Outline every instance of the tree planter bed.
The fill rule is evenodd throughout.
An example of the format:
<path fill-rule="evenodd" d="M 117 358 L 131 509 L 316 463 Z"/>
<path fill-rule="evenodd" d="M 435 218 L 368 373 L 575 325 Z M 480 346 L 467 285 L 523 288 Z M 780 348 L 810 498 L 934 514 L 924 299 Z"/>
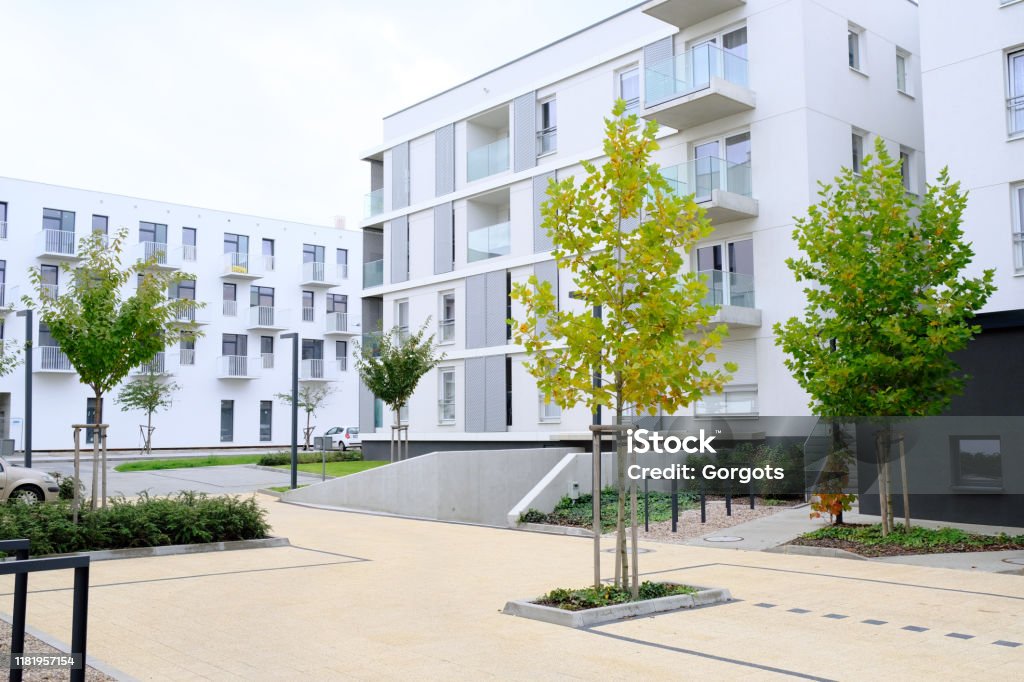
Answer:
<path fill-rule="evenodd" d="M 729 590 L 724 588 L 695 587 L 696 593 L 669 596 L 574 611 L 540 604 L 531 599 L 508 601 L 502 612 L 508 615 L 518 616 L 574 628 L 583 628 L 613 621 L 728 602 L 732 599 Z"/>

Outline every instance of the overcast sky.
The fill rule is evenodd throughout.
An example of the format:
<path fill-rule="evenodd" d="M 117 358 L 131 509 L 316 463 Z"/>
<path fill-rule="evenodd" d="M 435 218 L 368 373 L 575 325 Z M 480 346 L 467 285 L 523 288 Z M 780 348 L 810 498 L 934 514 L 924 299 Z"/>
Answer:
<path fill-rule="evenodd" d="M 363 194 L 369 190 L 369 169 L 359 159 L 360 152 L 381 142 L 382 117 L 636 3 L 632 0 L 167 0 L 0 0 L 0 175 L 316 224 L 329 224 L 335 215 L 346 215 L 350 228 L 361 218 Z"/>

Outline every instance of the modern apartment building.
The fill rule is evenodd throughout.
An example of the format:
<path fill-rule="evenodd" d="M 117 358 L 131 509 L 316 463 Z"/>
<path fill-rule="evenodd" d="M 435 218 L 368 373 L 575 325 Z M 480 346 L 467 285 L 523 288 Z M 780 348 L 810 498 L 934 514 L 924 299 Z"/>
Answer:
<path fill-rule="evenodd" d="M 300 334 L 300 381 L 330 386 L 333 390 L 316 418 L 319 433 L 334 425 L 354 425 L 357 415 L 357 385 L 352 340 L 362 330 L 358 305 L 361 253 L 360 235 L 355 232 L 38 183 L 0 178 L 0 337 L 22 345 L 26 337 L 25 318 L 17 316 L 23 294 L 33 295 L 27 273 L 37 269 L 53 293 L 59 294 L 69 275 L 60 266 L 78 262 L 79 240 L 91 231 L 112 235 L 124 228 L 128 233 L 124 262 L 156 256 L 158 266 L 195 275 L 167 295 L 206 303 L 183 314 L 183 321 L 197 322 L 202 336 L 165 349 L 149 366 L 137 368 L 134 375 L 151 370 L 171 376 L 180 387 L 171 409 L 154 416 L 154 447 L 165 448 L 279 445 L 290 443 L 290 409 L 274 396 L 291 390 L 291 341 L 280 336 L 291 331 Z M 95 408 L 91 390 L 80 383 L 70 362 L 37 316 L 32 330 L 33 362 L 0 379 L 0 439 L 13 438 L 17 449 L 24 447 L 25 370 L 33 376 L 33 446 L 35 450 L 69 449 L 73 445 L 71 424 L 92 422 Z M 114 402 L 116 391 L 104 399 L 103 419 L 110 424 L 109 448 L 139 448 L 144 413 L 122 411 Z"/>
<path fill-rule="evenodd" d="M 511 343 L 505 319 L 518 313 L 507 297 L 511 285 L 534 274 L 552 283 L 564 308 L 573 307 L 571 278 L 555 266 L 538 212 L 549 180 L 580 173 L 582 159 L 600 160 L 604 118 L 620 96 L 643 118 L 661 123 L 659 165 L 681 194 L 693 193 L 714 225 L 714 234 L 686 256 L 691 268 L 706 275 L 711 300 L 732 332 L 718 359 L 740 365 L 729 387 L 680 413 L 707 418 L 808 415 L 808 399 L 786 370 L 770 328 L 802 308 L 802 294 L 783 261 L 796 252 L 791 237 L 794 219 L 817 200 L 818 182 L 831 180 L 843 166 L 857 166 L 879 136 L 904 161 L 908 191 L 921 191 L 925 172 L 917 4 L 905 0 L 651 0 L 384 118 L 382 143 L 364 155 L 370 166 L 370 190 L 363 227 L 363 329 L 416 328 L 429 318 L 447 356 L 441 367 L 423 380 L 404 415 L 414 453 L 446 449 L 549 445 L 586 440 L 591 415 L 583 408 L 562 411 L 546 404 L 523 365 L 524 353 Z M 365 391 L 359 410 L 364 448 L 373 457 L 390 437 L 391 417 Z"/>

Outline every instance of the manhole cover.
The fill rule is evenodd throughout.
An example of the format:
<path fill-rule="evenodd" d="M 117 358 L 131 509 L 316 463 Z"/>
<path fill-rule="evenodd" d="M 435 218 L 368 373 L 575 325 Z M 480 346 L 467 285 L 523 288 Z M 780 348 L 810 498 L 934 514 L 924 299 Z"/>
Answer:
<path fill-rule="evenodd" d="M 710 536 L 703 539 L 708 542 L 735 542 L 742 541 L 744 538 L 737 536 Z"/>
<path fill-rule="evenodd" d="M 1011 558 L 1003 559 L 1003 562 L 1018 565 L 1024 565 L 1024 556 L 1019 558 Z"/>
<path fill-rule="evenodd" d="M 638 548 L 637 553 L 642 554 L 654 552 L 655 550 L 644 548 Z M 616 550 L 613 548 L 602 550 L 605 553 L 615 553 Z M 627 553 L 631 552 L 631 549 L 628 545 L 626 548 Z"/>

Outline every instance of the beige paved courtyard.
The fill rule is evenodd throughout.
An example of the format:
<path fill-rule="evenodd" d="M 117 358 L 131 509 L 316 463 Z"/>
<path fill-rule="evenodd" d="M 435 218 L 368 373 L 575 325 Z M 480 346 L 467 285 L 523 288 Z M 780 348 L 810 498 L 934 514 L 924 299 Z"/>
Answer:
<path fill-rule="evenodd" d="M 554 586 L 584 586 L 591 573 L 589 540 L 329 511 L 286 505 L 263 496 L 275 534 L 290 537 L 293 547 L 101 562 L 92 565 L 89 654 L 139 679 L 552 679 L 556 678 L 623 679 L 766 679 L 786 677 L 848 679 L 883 675 L 886 679 L 1022 678 L 1024 669 L 1024 637 L 1024 577 L 960 572 L 912 566 L 646 543 L 640 570 L 663 578 L 731 589 L 735 603 L 611 624 L 582 632 L 500 614 L 507 598 L 535 596 Z M 29 604 L 29 624 L 64 641 L 70 641 L 71 575 L 33 574 Z M 10 611 L 11 579 L 0 581 L 4 610 Z"/>

